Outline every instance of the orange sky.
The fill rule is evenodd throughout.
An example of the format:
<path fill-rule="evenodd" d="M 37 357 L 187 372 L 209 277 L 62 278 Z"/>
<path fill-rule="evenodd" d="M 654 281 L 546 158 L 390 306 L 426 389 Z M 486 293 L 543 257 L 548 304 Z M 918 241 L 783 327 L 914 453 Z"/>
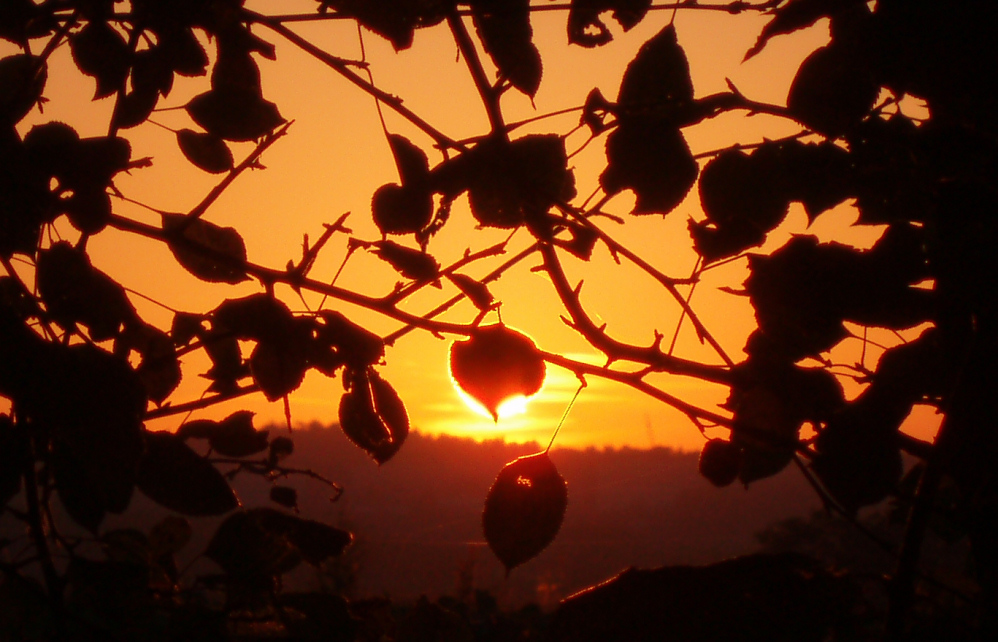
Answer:
<path fill-rule="evenodd" d="M 277 268 L 300 256 L 303 232 L 316 239 L 326 224 L 351 211 L 348 223 L 359 237 L 373 241 L 379 236 L 370 218 L 370 196 L 379 185 L 398 180 L 372 98 L 262 27 L 255 33 L 277 44 L 278 62 L 261 61 L 265 93 L 295 125 L 262 158 L 267 169 L 242 176 L 208 213 L 207 220 L 240 229 L 252 261 Z M 451 387 L 447 366 L 448 341 L 414 332 L 389 349 L 383 373 L 405 400 L 413 426 L 419 431 L 546 442 L 579 383 L 572 373 L 549 366 L 547 383 L 523 414 L 495 423 L 471 410 Z M 782 104 L 798 63 L 828 37 L 823 22 L 805 32 L 774 39 L 761 56 L 739 64 L 766 19 L 702 11 L 680 11 L 676 19 L 678 37 L 687 54 L 698 96 L 725 90 L 727 77 L 752 99 Z M 486 133 L 487 121 L 469 76 L 445 25 L 417 32 L 413 48 L 396 56 L 389 43 L 369 33 L 365 35 L 366 54 L 378 86 L 403 98 L 407 106 L 454 139 Z M 509 91 L 503 104 L 509 122 L 580 104 L 594 86 L 613 99 L 626 64 L 641 45 L 668 22 L 671 12 L 655 12 L 627 35 L 611 22 L 615 42 L 592 51 L 566 45 L 565 12 L 535 14 L 532 27 L 544 62 L 544 76 L 533 106 L 524 96 Z M 591 377 L 558 438 L 562 445 L 659 445 L 698 449 L 704 439 L 679 412 L 620 385 Z M 650 278 L 629 265 L 617 266 L 601 247 L 588 265 L 567 257 L 564 264 L 571 280 L 585 279 L 581 300 L 617 339 L 649 344 L 656 329 L 671 338 L 680 309 Z M 130 288 L 177 309 L 204 312 L 220 302 L 259 291 L 255 282 L 235 286 L 203 284 L 180 268 L 163 245 L 108 230 L 89 241 L 95 263 Z M 154 166 L 117 179 L 115 184 L 129 197 L 163 210 L 184 212 L 194 206 L 218 179 L 191 167 L 177 150 L 172 132 L 147 123 L 123 133 L 133 144 L 133 157 L 153 156 Z M 528 270 L 538 262 L 527 260 L 491 289 L 502 305 L 502 321 L 531 335 L 542 349 L 601 364 L 600 356 L 559 321 L 560 307 L 549 282 Z M 668 275 L 687 277 L 696 261 L 686 229 L 688 217 L 700 218 L 696 189 L 671 216 L 630 219 L 623 228 L 604 221 L 602 227 Z M 88 104 L 94 82 L 70 69 L 68 48 L 62 47 L 51 65 L 44 116 L 34 113 L 21 126 L 55 119 L 72 123 L 83 136 L 105 133 L 112 99 Z M 717 291 L 719 285 L 739 287 L 745 275 L 743 261 L 707 273 L 692 302 L 705 323 L 736 361 L 753 320 L 746 300 Z M 728 115 L 684 131 L 694 153 L 791 133 L 795 129 L 771 118 Z M 475 231 L 463 197 L 444 230 L 429 246 L 442 265 L 505 238 L 505 231 Z M 312 373 L 291 399 L 292 418 L 299 423 L 336 421 L 341 382 Z M 294 31 L 339 57 L 360 58 L 359 37 L 352 21 L 293 24 Z M 337 283 L 374 296 L 389 292 L 397 275 L 377 259 L 358 251 Z M 867 247 L 876 237 L 876 231 L 847 228 L 854 216 L 847 205 L 821 216 L 810 232 Z M 727 392 L 695 381 L 663 376 L 652 381 L 674 395 L 713 410 Z M 590 194 L 605 161 L 602 139 L 572 159 L 580 195 Z M 283 422 L 283 406 L 257 397 L 227 403 L 196 416 L 222 416 L 239 407 L 255 410 L 263 421 Z M 205 362 L 185 360 L 185 380 L 174 397 L 177 402 L 199 397 L 204 387 Z M 328 244 L 311 276 L 330 279 L 345 254 L 345 236 Z M 334 301 L 326 304 L 384 334 L 396 329 L 397 323 Z M 431 164 L 441 160 L 427 137 L 387 110 L 388 129 L 408 136 L 430 154 Z M 266 12 L 314 11 L 313 0 L 249 0 L 247 6 Z M 770 236 L 770 248 L 806 229 L 807 220 L 799 206 L 793 206 L 785 224 Z M 712 351 L 699 345 L 687 323 L 676 346 L 679 356 L 717 361 Z M 204 89 L 206 79 L 178 80 L 172 95 L 159 106 L 178 106 Z M 455 292 L 446 284 L 442 292 L 429 287 L 406 306 L 412 312 L 426 311 Z M 133 295 L 141 315 L 166 328 L 172 314 Z M 579 120 L 576 114 L 542 122 L 533 131 L 568 132 Z M 116 213 L 158 225 L 159 217 L 135 206 L 115 201 Z M 185 112 L 156 113 L 153 119 L 172 128 L 191 127 Z M 442 318 L 463 323 L 472 320 L 476 310 L 464 302 Z M 606 210 L 624 216 L 634 203 L 626 193 L 613 200 Z M 152 422 L 153 429 L 175 429 L 181 416 Z M 532 241 L 523 231 L 511 243 L 513 253 Z M 304 307 L 286 287 L 281 294 L 295 311 Z M 251 144 L 234 145 L 237 160 L 251 151 Z M 478 277 L 494 266 L 482 264 L 466 271 Z M 568 140 L 570 151 L 585 138 L 578 134 Z M 313 310 L 321 297 L 305 296 Z"/>

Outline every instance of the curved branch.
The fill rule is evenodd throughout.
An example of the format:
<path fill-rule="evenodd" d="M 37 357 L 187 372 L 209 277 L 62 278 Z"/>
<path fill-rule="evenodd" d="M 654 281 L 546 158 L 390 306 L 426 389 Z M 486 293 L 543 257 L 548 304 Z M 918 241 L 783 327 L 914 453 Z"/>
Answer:
<path fill-rule="evenodd" d="M 733 422 L 732 418 L 723 416 L 695 406 L 684 401 L 649 384 L 642 379 L 643 372 L 628 373 L 612 370 L 607 367 L 599 366 L 567 358 L 557 354 L 539 351 L 545 361 L 572 371 L 575 375 L 591 375 L 622 383 L 667 404 L 686 415 L 694 424 L 699 425 L 696 419 L 705 419 L 718 425 L 730 428 Z"/>
<path fill-rule="evenodd" d="M 731 374 L 727 367 L 709 365 L 672 356 L 662 352 L 658 345 L 658 340 L 650 347 L 640 347 L 627 344 L 614 340 L 592 321 L 581 305 L 577 292 L 569 285 L 554 248 L 549 244 L 541 243 L 540 248 L 544 261 L 544 266 L 559 296 L 572 318 L 571 326 L 581 334 L 592 345 L 606 354 L 610 360 L 627 360 L 648 365 L 656 369 L 674 374 L 693 376 L 707 381 L 729 385 L 731 381 Z"/>

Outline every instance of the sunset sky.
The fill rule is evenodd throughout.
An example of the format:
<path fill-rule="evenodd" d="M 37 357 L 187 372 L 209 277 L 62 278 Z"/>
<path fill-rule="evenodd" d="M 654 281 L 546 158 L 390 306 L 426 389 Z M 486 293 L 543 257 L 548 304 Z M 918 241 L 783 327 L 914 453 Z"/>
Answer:
<path fill-rule="evenodd" d="M 314 239 L 344 212 L 352 212 L 346 223 L 360 239 L 380 238 L 370 216 L 370 196 L 381 185 L 398 179 L 373 99 L 274 33 L 256 26 L 255 34 L 277 45 L 277 62 L 260 59 L 265 94 L 294 125 L 262 158 L 266 169 L 242 176 L 207 213 L 207 220 L 241 230 L 251 261 L 276 268 L 300 258 L 303 233 Z M 469 408 L 451 385 L 447 364 L 448 338 L 413 331 L 388 350 L 382 373 L 405 401 L 414 429 L 424 432 L 546 443 L 579 384 L 574 374 L 549 365 L 546 384 L 522 414 L 495 422 Z M 742 64 L 766 17 L 682 9 L 674 18 L 679 40 L 686 52 L 698 97 L 727 90 L 726 78 L 753 100 L 782 104 L 800 60 L 829 39 L 825 20 L 805 31 L 773 39 L 762 54 Z M 418 31 L 412 48 L 396 55 L 390 43 L 367 31 L 362 39 L 376 86 L 403 98 L 407 107 L 456 140 L 487 133 L 488 120 L 446 25 Z M 594 86 L 613 101 L 625 67 L 641 45 L 671 20 L 672 11 L 654 11 L 630 33 L 607 21 L 616 39 L 595 51 L 567 45 L 565 11 L 535 13 L 532 23 L 545 72 L 535 102 L 511 90 L 502 103 L 508 123 L 579 105 Z M 618 384 L 590 377 L 557 440 L 564 446 L 665 446 L 698 450 L 704 438 L 678 411 Z M 617 265 L 602 246 L 588 264 L 564 257 L 571 282 L 583 279 L 582 300 L 593 317 L 606 322 L 609 334 L 624 341 L 650 345 L 656 329 L 671 340 L 681 311 L 668 294 L 632 265 Z M 256 281 L 236 286 L 203 284 L 178 266 L 164 245 L 108 229 L 89 241 L 95 263 L 131 289 L 174 309 L 205 313 L 223 300 L 260 291 Z M 116 186 L 129 197 L 160 210 L 186 212 L 219 180 L 191 166 L 178 151 L 172 131 L 148 123 L 122 133 L 133 144 L 133 158 L 153 156 L 154 166 L 117 177 Z M 539 258 L 523 261 L 491 289 L 501 306 L 502 321 L 532 336 L 542 350 L 600 364 L 603 358 L 560 321 L 561 305 L 545 276 L 531 272 Z M 688 218 L 702 219 L 696 189 L 670 217 L 629 218 L 623 227 L 602 218 L 601 227 L 667 275 L 688 277 L 696 260 L 686 228 Z M 62 47 L 51 62 L 44 115 L 35 111 L 20 126 L 55 120 L 69 122 L 85 137 L 105 134 L 113 99 L 90 103 L 94 82 L 71 67 L 68 47 Z M 706 325 L 736 362 L 754 321 L 747 300 L 718 290 L 721 286 L 739 288 L 746 273 L 744 259 L 706 273 L 691 302 Z M 694 153 L 791 134 L 795 126 L 770 117 L 734 113 L 683 131 Z M 791 234 L 806 232 L 867 248 L 879 236 L 878 228 L 849 228 L 855 212 L 846 204 L 822 215 L 809 230 L 802 207 L 793 205 L 784 224 L 770 236 L 766 248 L 779 247 Z M 429 250 L 446 267 L 470 247 L 474 252 L 506 239 L 508 230 L 475 230 L 465 197 L 460 198 L 445 229 L 431 242 Z M 312 372 L 290 401 L 295 423 L 335 422 L 342 383 Z M 352 20 L 290 24 L 293 31 L 338 57 L 361 59 L 360 40 Z M 389 292 L 398 277 L 385 263 L 361 251 L 350 259 L 337 284 L 375 297 Z M 692 380 L 664 376 L 648 380 L 674 395 L 713 411 L 726 398 L 726 390 Z M 594 190 L 605 161 L 602 138 L 571 159 L 581 201 Z M 219 417 L 241 407 L 256 411 L 262 423 L 283 422 L 284 406 L 256 396 L 229 402 L 194 416 Z M 313 278 L 330 280 L 346 253 L 346 236 L 333 237 L 312 271 Z M 325 305 L 382 334 L 396 330 L 399 323 L 333 300 Z M 386 108 L 388 130 L 405 135 L 429 154 L 432 166 L 442 158 L 425 135 Z M 208 363 L 188 358 L 176 402 L 199 397 L 207 383 L 197 375 Z M 264 13 L 314 13 L 313 0 L 248 0 L 246 5 Z M 680 333 L 675 352 L 683 357 L 719 362 L 712 350 L 699 344 L 688 322 Z M 457 292 L 448 282 L 439 290 L 427 288 L 405 305 L 408 312 L 423 313 Z M 206 87 L 207 78 L 178 79 L 172 94 L 159 107 L 179 107 Z M 132 301 L 146 320 L 167 328 L 173 312 L 133 294 Z M 576 112 L 517 131 L 567 133 L 579 122 Z M 159 226 L 159 216 L 135 205 L 115 200 L 115 213 Z M 155 113 L 152 120 L 174 129 L 192 126 L 183 109 Z M 467 324 L 477 311 L 465 301 L 441 319 Z M 634 204 L 627 192 L 612 200 L 606 211 L 626 217 Z M 533 240 L 523 230 L 512 236 L 508 257 Z M 287 288 L 277 290 L 294 311 L 304 311 L 303 302 Z M 175 429 L 183 416 L 150 422 L 151 429 Z M 857 360 L 858 342 L 845 342 L 841 360 Z M 464 270 L 480 277 L 499 264 L 493 260 Z M 567 139 L 570 153 L 586 140 L 580 131 Z M 252 144 L 233 145 L 237 162 L 252 150 Z M 914 432 L 926 435 L 932 418 L 922 416 Z M 314 310 L 322 297 L 306 293 L 307 306 Z M 66 238 L 76 234 L 65 224 Z"/>

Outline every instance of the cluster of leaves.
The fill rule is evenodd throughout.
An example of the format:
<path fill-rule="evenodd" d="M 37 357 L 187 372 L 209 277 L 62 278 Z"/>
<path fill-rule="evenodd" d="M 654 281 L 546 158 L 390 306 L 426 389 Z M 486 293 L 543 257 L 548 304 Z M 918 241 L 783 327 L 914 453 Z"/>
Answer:
<path fill-rule="evenodd" d="M 276 48 L 253 31 L 262 26 L 315 53 L 279 20 L 248 11 L 241 0 L 13 0 L 0 7 L 0 37 L 21 50 L 0 60 L 0 359 L 0 393 L 12 406 L 0 419 L 0 494 L 6 513 L 25 523 L 32 540 L 28 561 L 3 566 L 3 589 L 30 583 L 19 565 L 39 568 L 58 634 L 79 626 L 106 630 L 117 609 L 171 614 L 173 639 L 198 626 L 222 636 L 243 613 L 303 637 L 300 621 L 326 621 L 348 639 L 353 633 L 344 603 L 322 597 L 278 595 L 277 579 L 300 561 L 317 565 L 344 550 L 349 534 L 297 515 L 295 489 L 275 483 L 295 471 L 285 464 L 294 442 L 255 428 L 249 413 L 181 423 L 175 433 L 147 431 L 144 422 L 253 392 L 284 403 L 311 369 L 343 381 L 339 420 L 345 435 L 382 464 L 399 451 L 410 427 L 403 401 L 378 372 L 386 341 L 331 309 L 295 313 L 274 294 L 278 285 L 349 301 L 415 327 L 469 337 L 451 349 L 454 379 L 493 413 L 509 395 L 533 395 L 542 385 L 546 361 L 636 387 L 680 409 L 702 430 L 728 430 L 705 445 L 700 470 L 713 484 L 754 483 L 797 461 L 831 508 L 848 515 L 900 491 L 903 449 L 923 459 L 896 570 L 887 627 L 898 638 L 912 604 L 919 546 L 937 488 L 946 480 L 958 490 L 955 527 L 970 536 L 982 589 L 982 629 L 995 631 L 998 596 L 993 466 L 998 450 L 991 419 L 998 353 L 997 265 L 998 153 L 994 120 L 998 91 L 985 62 L 995 59 L 994 10 L 967 1 L 944 8 L 927 0 L 792 0 L 717 6 L 683 3 L 672 10 L 765 11 L 768 19 L 747 59 L 763 51 L 771 39 L 828 21 L 831 40 L 801 63 L 784 106 L 753 102 L 736 89 L 698 98 L 673 20 L 647 41 L 627 67 L 614 102 L 594 88 L 578 111 L 591 139 L 604 138 L 606 165 L 597 180 L 604 197 L 591 209 L 572 205 L 577 192 L 564 134 L 511 135 L 500 101 L 507 90 L 534 97 L 545 77 L 526 0 L 318 0 L 318 13 L 356 21 L 402 50 L 412 45 L 415 30 L 447 23 L 489 115 L 490 131 L 468 142 L 453 141 L 325 51 L 315 56 L 431 136 L 444 156 L 437 164 L 406 136 L 386 134 L 401 179 L 374 192 L 371 213 L 381 240 L 349 239 L 348 251 L 365 248 L 393 267 L 405 281 L 381 299 L 343 290 L 308 277 L 318 251 L 336 233 L 353 234 L 338 222 L 283 271 L 252 264 L 239 231 L 207 220 L 213 199 L 288 129 L 277 106 L 265 98 L 257 58 L 274 59 Z M 603 368 L 545 354 L 520 332 L 480 321 L 498 305 L 487 286 L 456 270 L 502 250 L 474 253 L 445 268 L 427 250 L 464 194 L 479 226 L 525 232 L 564 307 L 568 324 L 608 358 Z M 726 355 L 671 280 L 597 227 L 592 220 L 617 194 L 634 193 L 633 215 L 672 215 L 696 187 L 705 217 L 688 225 L 701 270 L 738 258 L 748 266 L 744 289 L 758 321 L 739 364 Z M 798 558 L 749 560 L 693 578 L 681 568 L 627 576 L 574 602 L 582 615 L 567 616 L 565 639 L 649 633 L 655 621 L 636 632 L 603 631 L 586 617 L 634 610 L 636 618 L 653 618 L 648 604 L 676 599 L 679 584 L 728 585 L 745 603 L 727 622 L 757 620 L 763 606 L 743 586 L 774 581 L 780 588 L 763 600 L 793 611 L 780 631 L 821 640 L 831 625 L 834 582 Z M 698 363 L 661 348 L 622 343 L 595 322 L 564 275 L 561 251 L 587 262 L 600 244 L 657 279 L 723 363 Z M 134 157 L 124 132 L 148 122 L 179 76 L 205 77 L 209 88 L 182 105 L 192 125 L 174 132 L 181 151 L 196 168 L 227 176 L 200 205 L 185 213 L 162 212 L 159 228 L 128 219 L 114 212 L 115 175 L 152 165 Z M 110 226 L 159 240 L 192 275 L 217 285 L 259 280 L 262 291 L 199 313 L 176 312 L 169 331 L 143 321 L 120 284 L 90 263 L 86 240 Z M 485 502 L 484 535 L 508 570 L 536 556 L 555 538 L 567 505 L 566 483 L 545 452 L 512 462 L 501 471 Z M 224 606 L 209 609 L 186 594 L 171 558 L 184 544 L 185 518 L 174 517 L 148 532 L 103 530 L 105 516 L 126 511 L 135 489 L 180 516 L 226 515 L 205 553 L 223 572 L 203 585 L 224 592 Z M 77 69 L 95 81 L 94 99 L 114 100 L 106 137 L 82 138 L 66 123 L 24 124 L 47 90 L 49 57 L 59 46 L 68 46 Z M 811 220 L 846 201 L 856 204 L 859 225 L 884 225 L 881 239 L 866 252 L 800 235 L 768 255 L 755 251 L 798 202 Z M 683 130 L 735 109 L 797 122 L 799 135 L 716 151 L 700 167 Z M 566 17 L 569 43 L 592 48 L 611 42 L 606 12 L 626 31 L 651 14 L 652 0 L 572 0 Z M 473 322 L 449 325 L 398 307 L 410 293 L 446 278 L 479 309 Z M 896 331 L 926 326 L 920 337 L 885 348 L 876 367 L 831 363 L 829 352 L 850 336 L 848 324 Z M 695 407 L 646 382 L 651 372 L 695 376 L 731 388 L 724 415 Z M 200 349 L 210 358 L 205 398 L 184 404 L 172 399 L 183 375 L 180 357 Z M 240 472 L 272 481 L 275 508 L 241 509 L 229 483 Z M 935 445 L 905 437 L 899 428 L 916 404 L 934 407 L 946 417 Z M 83 534 L 68 534 L 52 515 L 54 498 Z M 470 21 L 497 78 L 490 80 L 463 16 Z M 929 116 L 918 121 L 904 111 L 912 98 L 925 102 Z M 230 143 L 254 143 L 256 150 L 237 165 Z M 858 397 L 846 399 L 843 377 L 862 384 Z M 63 217 L 76 240 L 56 240 Z M 706 587 L 694 594 L 711 603 L 721 593 Z"/>

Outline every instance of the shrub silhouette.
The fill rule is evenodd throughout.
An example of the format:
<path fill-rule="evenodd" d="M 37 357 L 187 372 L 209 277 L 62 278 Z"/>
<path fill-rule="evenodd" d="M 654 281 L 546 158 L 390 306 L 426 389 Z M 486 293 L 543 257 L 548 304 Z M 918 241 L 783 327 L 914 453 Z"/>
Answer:
<path fill-rule="evenodd" d="M 144 423 L 251 393 L 285 401 L 312 368 L 345 384 L 339 417 L 345 434 L 381 464 L 402 448 L 410 426 L 401 395 L 378 373 L 386 345 L 412 329 L 470 338 L 498 304 L 487 285 L 528 255 L 538 257 L 573 329 L 608 359 L 603 367 L 537 349 L 537 355 L 583 377 L 601 377 L 629 385 L 680 410 L 701 430 L 724 431 L 730 462 L 711 481 L 752 483 L 796 462 L 832 510 L 847 516 L 892 496 L 904 506 L 907 526 L 896 555 L 882 632 L 895 640 L 918 635 L 919 553 L 927 527 L 941 519 L 971 542 L 978 590 L 969 624 L 985 639 L 994 636 L 998 574 L 993 397 L 998 386 L 996 168 L 995 8 L 971 2 L 812 0 L 655 5 L 649 0 L 575 0 L 563 6 L 516 0 L 321 0 L 312 16 L 263 15 L 236 1 L 7 0 L 0 9 L 0 36 L 18 51 L 0 59 L 0 366 L 0 393 L 11 405 L 0 419 L 0 493 L 6 516 L 25 525 L 27 543 L 3 542 L 4 635 L 15 638 L 215 639 L 278 632 L 294 637 L 354 636 L 349 605 L 334 596 L 281 594 L 276 580 L 297 563 L 319 565 L 348 546 L 349 534 L 293 513 L 295 495 L 275 484 L 274 507 L 240 508 L 227 480 L 237 472 L 276 480 L 303 472 L 290 466 L 293 441 L 258 429 L 247 413 L 183 424 L 175 434 L 146 431 Z M 212 204 L 289 129 L 277 103 L 264 96 L 257 60 L 274 58 L 276 38 L 298 47 L 421 130 L 443 154 L 439 161 L 401 134 L 385 132 L 401 178 L 374 193 L 371 212 L 382 239 L 357 239 L 340 218 L 283 269 L 254 263 L 238 230 L 211 221 Z M 773 40 L 827 19 L 832 39 L 800 64 L 785 106 L 754 101 L 736 89 L 698 98 L 673 19 L 636 52 L 612 101 L 594 89 L 578 110 L 581 125 L 607 152 L 595 206 L 580 201 L 564 132 L 521 135 L 504 113 L 501 97 L 509 91 L 533 97 L 549 74 L 533 42 L 532 15 L 543 8 L 564 11 L 570 43 L 599 48 L 613 40 L 606 13 L 626 30 L 656 14 L 707 11 L 766 15 L 752 58 Z M 416 29 L 449 29 L 488 113 L 489 129 L 470 141 L 455 140 L 372 83 L 358 63 L 321 50 L 287 26 L 304 18 L 355 21 L 401 50 L 411 46 Z M 623 342 L 596 321 L 563 270 L 566 261 L 587 262 L 599 246 L 657 280 L 717 358 L 700 360 L 677 356 L 658 339 L 650 346 Z M 196 313 L 177 312 L 169 329 L 143 321 L 120 283 L 91 264 L 86 241 L 109 227 L 163 243 L 187 271 L 210 284 L 258 283 L 260 292 Z M 704 603 L 716 599 L 713 582 L 742 597 L 735 609 L 674 610 L 682 626 L 657 617 L 603 634 L 659 637 L 661 627 L 745 640 L 750 587 L 759 582 L 796 582 L 794 634 L 820 640 L 836 621 L 818 601 L 834 582 L 808 560 L 787 556 L 720 565 L 695 575 Z M 198 205 L 184 214 L 161 211 L 159 227 L 117 214 L 115 177 L 125 171 L 156 171 L 148 159 L 134 158 L 128 136 L 161 106 L 184 107 L 191 123 L 176 132 L 177 146 L 196 168 L 225 175 Z M 635 195 L 634 215 L 671 215 L 696 187 L 705 218 L 689 222 L 690 241 L 701 259 L 691 280 L 667 277 L 596 224 L 605 204 L 625 191 Z M 734 259 L 748 264 L 744 289 L 758 322 L 738 361 L 727 354 L 680 291 L 713 267 Z M 52 53 L 64 47 L 113 107 L 106 136 L 82 138 L 70 124 L 24 120 L 45 102 Z M 189 534 L 189 522 L 172 517 L 146 532 L 104 529 L 105 516 L 127 511 L 136 489 L 179 515 L 226 515 L 205 553 L 223 572 L 192 587 L 181 581 L 173 558 Z M 856 204 L 859 225 L 884 226 L 883 235 L 869 251 L 799 235 L 768 254 L 758 249 L 794 203 L 802 203 L 809 220 L 846 201 Z M 317 255 L 333 239 L 380 257 L 398 271 L 402 284 L 384 297 L 343 289 L 311 274 Z M 476 223 L 530 236 L 530 247 L 509 258 L 503 246 L 472 253 L 446 267 L 432 257 L 434 235 L 448 223 L 452 204 L 465 193 Z M 573 613 L 606 618 L 653 595 L 671 595 L 685 570 L 626 575 L 565 608 L 556 631 L 580 630 Z M 683 130 L 729 112 L 764 113 L 800 126 L 793 136 L 694 153 Z M 380 337 L 333 309 L 295 311 L 276 296 L 279 286 L 359 305 L 406 325 L 396 333 Z M 925 331 L 884 348 L 876 368 L 832 362 L 828 351 L 854 335 L 854 327 Z M 401 307 L 412 293 L 445 280 L 480 309 L 478 317 L 461 324 L 436 319 L 453 300 L 422 316 Z M 715 413 L 673 396 L 651 382 L 658 373 L 700 378 L 731 390 L 725 407 Z M 177 400 L 181 356 L 199 350 L 211 360 L 204 397 Z M 934 407 L 944 420 L 933 444 L 898 431 L 915 405 Z M 176 76 L 204 78 L 203 90 L 182 106 L 170 101 Z M 476 281 L 461 270 L 498 260 L 489 277 Z M 910 96 L 924 101 L 928 116 L 913 118 L 905 107 Z M 253 152 L 236 160 L 228 143 L 253 141 Z M 940 515 L 939 488 L 954 488 L 952 507 Z M 902 452 L 923 462 L 903 478 Z M 56 499 L 75 524 L 52 521 Z M 861 383 L 859 396 L 846 398 L 843 380 Z M 71 240 L 55 240 L 63 220 L 75 231 Z"/>

